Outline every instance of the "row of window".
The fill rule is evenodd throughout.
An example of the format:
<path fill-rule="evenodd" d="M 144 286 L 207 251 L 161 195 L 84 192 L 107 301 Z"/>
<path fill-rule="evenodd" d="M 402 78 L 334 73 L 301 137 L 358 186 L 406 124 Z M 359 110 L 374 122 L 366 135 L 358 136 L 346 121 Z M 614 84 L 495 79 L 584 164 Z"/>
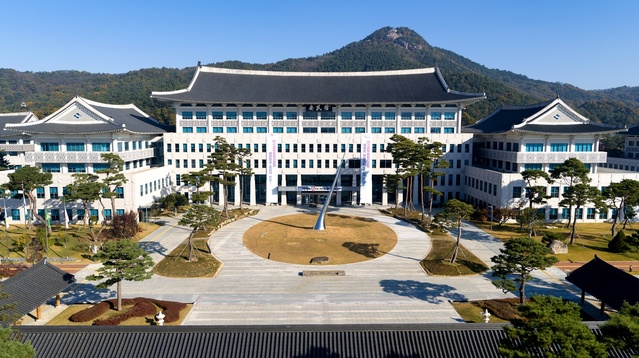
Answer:
<path fill-rule="evenodd" d="M 140 196 L 146 195 L 150 193 L 155 191 L 160 190 L 166 185 L 170 185 L 170 184 L 167 179 L 166 183 L 165 180 L 166 178 L 161 178 L 148 183 L 142 184 L 139 186 L 140 192 Z M 178 162 L 177 159 L 176 162 Z"/>
<path fill-rule="evenodd" d="M 59 192 L 59 187 L 48 187 L 49 195 L 49 199 L 60 199 Z M 36 198 L 41 199 L 46 199 L 45 194 L 45 187 L 36 188 Z M 116 198 L 124 198 L 124 191 L 122 187 L 116 187 L 115 191 L 117 194 Z M 11 197 L 18 197 L 19 192 L 16 190 L 10 192 Z M 68 192 L 66 187 L 62 187 L 62 195 L 67 197 Z"/>
<path fill-rule="evenodd" d="M 90 164 L 84 163 L 66 163 L 67 173 L 85 173 L 89 172 L 90 167 L 92 173 L 97 173 L 103 170 L 107 170 L 109 167 L 107 163 L 94 163 Z M 40 165 L 43 172 L 56 173 L 61 173 L 62 171 L 63 165 L 59 163 L 42 163 Z M 132 167 L 134 168 L 143 167 L 146 162 L 146 166 L 150 165 L 150 159 L 141 159 L 134 161 L 126 162 L 124 169 L 129 171 Z"/>
<path fill-rule="evenodd" d="M 302 133 L 336 133 L 336 127 L 302 127 Z M 211 127 L 211 133 L 238 133 L 238 127 Z M 396 127 L 370 127 L 370 133 L 387 133 L 389 134 L 396 133 Z M 298 127 L 277 127 L 272 127 L 272 133 L 298 133 Z M 207 133 L 209 127 L 182 127 L 182 133 Z M 242 133 L 268 133 L 268 127 L 242 127 Z M 442 132 L 446 134 L 455 133 L 455 127 L 432 127 L 429 132 L 434 134 Z M 341 127 L 341 133 L 366 133 L 366 127 Z M 400 132 L 405 134 L 408 133 L 425 133 L 425 128 L 421 127 L 401 127 Z"/>
<path fill-rule="evenodd" d="M 87 148 L 91 148 L 92 152 L 111 152 L 111 143 L 92 143 L 89 145 L 80 142 L 74 143 L 69 142 L 63 145 L 66 152 L 83 152 L 87 151 Z M 125 142 L 118 142 L 117 145 L 118 152 L 119 152 L 149 148 L 150 146 L 148 141 L 130 141 Z M 45 152 L 57 152 L 61 151 L 62 144 L 55 142 L 44 142 L 40 144 L 40 151 Z"/>
<path fill-rule="evenodd" d="M 548 146 L 548 151 L 553 152 L 569 152 L 569 143 L 550 143 Z M 593 143 L 574 143 L 574 152 L 593 152 Z M 525 148 L 525 152 L 544 152 L 544 143 L 526 143 Z"/>
<path fill-rule="evenodd" d="M 85 213 L 86 213 L 84 209 L 73 209 L 67 208 L 66 210 L 69 221 L 81 221 L 85 219 Z M 50 209 L 49 211 L 50 217 L 52 221 L 61 221 L 60 211 L 65 212 L 60 209 Z M 12 221 L 21 221 L 20 209 L 13 208 L 8 210 L 10 213 Z M 103 217 L 109 219 L 112 215 L 112 209 L 104 209 L 103 213 Z M 92 217 L 97 217 L 99 212 L 98 209 L 90 209 L 88 214 Z M 120 216 L 125 214 L 125 209 L 116 209 L 116 215 Z M 26 222 L 30 216 L 30 209 L 26 209 L 24 219 Z M 44 218 L 45 216 L 45 209 L 38 209 L 38 215 Z M 72 215 L 75 211 L 76 215 Z"/>
<path fill-rule="evenodd" d="M 335 119 L 337 113 L 329 111 L 317 112 L 311 111 L 302 113 L 302 118 L 314 120 L 319 119 Z M 211 114 L 211 119 L 216 120 L 238 120 L 238 112 L 234 111 L 213 111 Z M 268 120 L 268 113 L 265 111 L 243 111 L 242 114 L 242 120 Z M 200 120 L 207 120 L 207 112 L 203 111 L 181 111 L 182 119 L 189 120 L 195 119 Z M 396 112 L 384 112 L 374 111 L 370 113 L 371 120 L 395 120 L 398 115 Z M 275 111 L 272 114 L 274 120 L 296 120 L 301 116 L 296 112 L 287 112 Z M 399 117 L 402 120 L 426 120 L 426 112 L 400 112 Z M 343 111 L 341 114 L 341 120 L 366 120 L 366 112 L 361 112 Z M 431 112 L 430 115 L 431 120 L 455 120 L 455 112 Z"/>
<path fill-rule="evenodd" d="M 561 208 L 561 213 L 558 208 L 548 208 L 548 220 L 556 220 L 561 219 L 565 220 L 569 218 L 570 214 L 570 210 L 567 208 Z M 585 213 L 586 215 L 584 219 L 584 208 L 579 208 L 575 210 L 575 220 L 581 220 L 585 219 L 589 220 L 593 220 L 597 217 L 597 212 L 595 208 L 586 208 Z M 598 212 L 598 219 L 604 220 L 616 217 L 616 209 L 613 208 L 611 211 L 606 210 Z M 546 209 L 542 208 L 536 210 L 545 217 Z"/>

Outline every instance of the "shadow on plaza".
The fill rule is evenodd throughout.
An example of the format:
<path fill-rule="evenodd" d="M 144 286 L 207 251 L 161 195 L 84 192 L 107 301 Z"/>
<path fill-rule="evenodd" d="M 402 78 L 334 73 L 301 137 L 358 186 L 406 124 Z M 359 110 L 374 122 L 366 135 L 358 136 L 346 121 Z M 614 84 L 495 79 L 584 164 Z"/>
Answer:
<path fill-rule="evenodd" d="M 112 298 L 116 296 L 116 291 L 109 289 L 97 289 L 94 284 L 88 283 L 82 283 L 72 287 L 64 296 L 62 300 L 65 304 L 86 303 L 93 303 L 100 302 L 104 300 Z"/>
<path fill-rule="evenodd" d="M 150 241 L 146 242 L 139 242 L 139 247 L 143 249 L 150 254 L 158 254 L 162 256 L 166 256 L 166 249 L 163 245 L 158 242 L 153 241 Z"/>
<path fill-rule="evenodd" d="M 443 284 L 436 284 L 411 280 L 381 280 L 379 285 L 383 288 L 384 292 L 392 293 L 401 296 L 418 299 L 435 304 L 442 303 L 446 301 L 464 301 L 468 299 L 465 296 L 456 292 L 456 288 Z"/>

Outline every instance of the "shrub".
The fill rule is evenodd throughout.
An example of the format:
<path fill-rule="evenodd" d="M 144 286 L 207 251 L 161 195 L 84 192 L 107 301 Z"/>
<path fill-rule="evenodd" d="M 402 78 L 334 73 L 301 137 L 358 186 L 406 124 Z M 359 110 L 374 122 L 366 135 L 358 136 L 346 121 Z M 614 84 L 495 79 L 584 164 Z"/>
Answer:
<path fill-rule="evenodd" d="M 105 313 L 114 306 L 107 301 L 103 301 L 88 308 L 84 310 L 78 312 L 69 317 L 69 320 L 73 322 L 85 322 L 96 319 L 96 318 Z"/>
<path fill-rule="evenodd" d="M 519 312 L 517 308 L 518 306 L 518 298 L 509 298 L 511 299 L 495 300 L 490 300 L 480 301 L 476 302 L 481 309 L 487 309 L 494 315 L 502 319 L 510 321 L 514 319 L 520 318 Z"/>
<path fill-rule="evenodd" d="M 623 231 L 619 231 L 612 240 L 608 243 L 608 247 L 612 252 L 619 253 L 625 252 L 630 250 L 630 246 L 626 241 L 626 237 Z"/>
<path fill-rule="evenodd" d="M 109 326 L 114 325 L 118 325 L 122 322 L 134 317 L 143 317 L 149 315 L 154 315 L 157 309 L 153 304 L 148 301 L 144 300 L 138 300 L 130 309 L 116 316 L 106 319 L 100 320 L 96 320 L 92 325 L 103 326 L 107 325 Z"/>
<path fill-rule="evenodd" d="M 563 242 L 566 240 L 566 236 L 561 233 L 557 232 L 547 231 L 548 232 L 544 232 L 544 237 L 543 235 L 541 242 L 547 245 L 551 243 L 556 240 L 559 241 Z"/>
<path fill-rule="evenodd" d="M 137 213 L 133 211 L 129 211 L 129 212 L 122 215 L 117 215 L 113 217 L 112 221 L 112 225 L 108 232 L 109 238 L 116 239 L 129 239 L 133 238 L 142 231 L 137 219 L 138 218 Z"/>

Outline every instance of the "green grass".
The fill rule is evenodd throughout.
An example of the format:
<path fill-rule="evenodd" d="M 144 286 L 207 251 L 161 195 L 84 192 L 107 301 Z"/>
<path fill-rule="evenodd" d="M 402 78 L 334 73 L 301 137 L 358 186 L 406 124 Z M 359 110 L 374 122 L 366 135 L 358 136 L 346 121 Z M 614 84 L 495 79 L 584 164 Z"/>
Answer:
<path fill-rule="evenodd" d="M 570 245 L 568 254 L 555 255 L 561 261 L 583 262 L 592 260 L 595 254 L 600 258 L 606 261 L 626 261 L 639 260 L 639 252 L 617 253 L 610 252 L 607 246 L 609 241 L 612 239 L 610 230 L 611 228 L 611 223 L 577 223 L 576 228 L 576 235 L 574 244 Z M 501 225 L 493 224 L 493 231 L 490 230 L 490 223 L 474 221 L 473 223 L 481 228 L 488 233 L 503 241 L 517 237 L 527 236 L 527 232 L 520 231 L 518 224 L 510 223 Z M 537 234 L 534 238 L 540 242 L 544 232 L 550 231 L 555 232 L 559 232 L 565 236 L 567 242 L 570 235 L 570 229 L 565 227 L 561 224 L 548 224 L 538 229 Z M 628 226 L 624 232 L 629 236 L 639 228 L 636 224 Z"/>

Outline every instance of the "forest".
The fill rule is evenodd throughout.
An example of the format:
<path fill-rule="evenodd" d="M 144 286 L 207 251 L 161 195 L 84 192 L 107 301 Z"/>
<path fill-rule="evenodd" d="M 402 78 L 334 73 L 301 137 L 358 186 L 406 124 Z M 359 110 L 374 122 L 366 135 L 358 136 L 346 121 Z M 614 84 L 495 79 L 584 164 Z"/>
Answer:
<path fill-rule="evenodd" d="M 450 51 L 432 46 L 421 36 L 411 29 L 384 27 L 363 39 L 326 54 L 306 58 L 288 59 L 268 64 L 254 64 L 232 61 L 208 64 L 214 66 L 227 68 L 282 71 L 302 71 L 317 72 L 398 70 L 438 66 L 451 90 L 476 93 L 486 93 L 487 99 L 468 107 L 464 113 L 464 124 L 473 123 L 503 105 L 522 105 L 540 102 L 559 96 L 581 114 L 594 121 L 614 125 L 639 125 L 639 87 L 621 87 L 603 90 L 589 91 L 567 84 L 535 80 L 509 71 L 488 68 Z M 168 91 L 186 88 L 191 81 L 196 67 L 180 68 L 151 68 L 141 69 L 122 74 L 109 74 L 72 71 L 36 72 L 21 72 L 10 69 L 0 69 L 0 113 L 23 111 L 22 103 L 39 117 L 43 118 L 58 109 L 76 95 L 92 100 L 112 104 L 133 103 L 151 116 L 165 123 L 173 123 L 175 115 L 173 109 L 167 104 L 150 98 L 151 91 Z"/>

